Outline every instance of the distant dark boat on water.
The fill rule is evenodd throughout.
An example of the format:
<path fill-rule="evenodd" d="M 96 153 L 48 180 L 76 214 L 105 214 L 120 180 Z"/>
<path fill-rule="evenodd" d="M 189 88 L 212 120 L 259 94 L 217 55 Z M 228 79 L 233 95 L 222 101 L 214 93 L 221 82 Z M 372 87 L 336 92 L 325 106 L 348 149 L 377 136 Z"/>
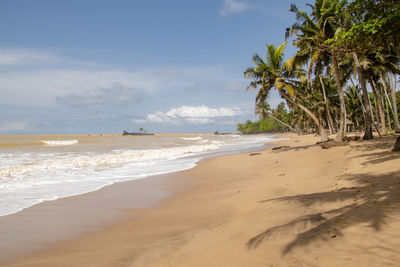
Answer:
<path fill-rule="evenodd" d="M 217 131 L 213 133 L 216 135 L 231 135 L 234 133 L 228 132 L 219 132 Z"/>
<path fill-rule="evenodd" d="M 141 135 L 154 135 L 153 133 L 141 132 L 128 132 L 124 130 L 122 134 L 123 136 L 128 135 L 132 135 L 136 136 Z"/>

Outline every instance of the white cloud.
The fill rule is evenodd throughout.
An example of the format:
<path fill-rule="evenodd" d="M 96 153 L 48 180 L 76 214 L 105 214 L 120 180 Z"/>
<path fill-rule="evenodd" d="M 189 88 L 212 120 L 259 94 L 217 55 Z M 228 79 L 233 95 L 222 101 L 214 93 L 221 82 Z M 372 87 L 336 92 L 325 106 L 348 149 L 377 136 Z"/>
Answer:
<path fill-rule="evenodd" d="M 64 65 L 73 66 L 86 66 L 90 65 L 89 63 L 76 60 L 64 57 L 55 53 L 49 51 L 33 49 L 11 48 L 0 48 L 0 67 L 32 67 L 36 68 L 41 65 L 44 66 Z"/>
<path fill-rule="evenodd" d="M 220 12 L 220 15 L 223 16 L 240 13 L 252 8 L 251 5 L 244 1 L 227 0 L 223 0 L 223 7 Z"/>
<path fill-rule="evenodd" d="M 27 107 L 36 109 L 41 122 L 51 120 L 56 126 L 59 120 L 64 123 L 80 121 L 81 117 L 88 118 L 99 118 L 103 115 L 96 113 L 100 109 L 104 114 L 113 113 L 119 115 L 136 124 L 155 123 L 171 125 L 235 124 L 244 114 L 240 108 L 212 108 L 204 106 L 195 106 L 209 97 L 211 89 L 215 94 L 215 98 L 224 97 L 224 90 L 239 90 L 241 73 L 233 71 L 221 65 L 205 66 L 198 67 L 194 66 L 157 66 L 147 69 L 134 70 L 114 69 L 108 66 L 102 66 L 89 62 L 81 62 L 70 59 L 49 51 L 21 49 L 0 49 L 0 106 L 11 106 L 19 111 L 20 117 L 35 123 L 29 123 L 21 121 L 8 121 L 10 116 L 3 117 L 3 125 L 0 118 L 0 132 L 13 132 L 35 131 L 40 128 L 34 118 L 29 116 Z M 181 101 L 180 96 L 187 97 L 193 106 L 184 106 L 173 108 L 165 112 L 159 111 L 143 117 L 143 113 L 157 106 L 158 111 L 166 105 L 172 105 Z M 44 111 L 49 109 L 66 110 L 77 115 L 71 119 L 70 115 L 62 113 L 61 117 L 54 121 L 52 114 Z M 71 107 L 84 107 L 92 106 L 91 110 L 96 110 L 94 114 L 82 113 L 81 109 L 70 110 Z M 190 86 L 197 90 L 192 94 L 184 90 Z M 156 100 L 151 102 L 145 102 L 148 97 Z M 107 117 L 101 120 L 115 123 Z M 226 105 L 237 106 L 234 102 Z M 135 118 L 126 114 L 135 114 Z"/>
<path fill-rule="evenodd" d="M 189 124 L 206 124 L 215 123 L 217 122 L 208 118 L 186 118 L 186 122 Z"/>
<path fill-rule="evenodd" d="M 242 112 L 237 108 L 210 108 L 203 105 L 201 106 L 182 106 L 178 108 L 174 108 L 169 110 L 166 114 L 166 116 L 171 117 L 186 117 L 190 118 L 213 117 L 229 117 L 237 115 Z"/>
<path fill-rule="evenodd" d="M 171 109 L 166 112 L 158 111 L 152 114 L 148 114 L 145 121 L 153 123 L 176 124 L 202 124 L 217 123 L 222 122 L 227 119 L 225 118 L 239 116 L 245 113 L 239 108 L 211 108 L 203 105 L 201 106 L 183 106 L 176 108 Z M 135 123 L 143 123 L 143 120 L 134 120 Z"/>
<path fill-rule="evenodd" d="M 140 94 L 146 95 L 150 95 L 159 88 L 160 82 L 153 78 L 151 74 L 139 72 L 99 70 L 39 70 L 37 71 L 20 71 L 0 73 L 0 92 L 4 97 L 0 98 L 0 104 L 26 105 L 35 106 L 53 106 L 58 103 L 63 102 L 66 104 L 71 103 L 72 98 L 79 96 L 83 96 L 88 101 L 88 97 L 92 94 L 96 95 L 96 102 L 101 98 L 111 94 L 111 89 L 123 91 L 125 96 L 131 94 L 130 98 L 135 97 L 126 90 L 116 88 L 114 84 L 121 84 L 125 88 L 135 88 L 136 93 L 140 90 Z"/>
<path fill-rule="evenodd" d="M 146 97 L 146 93 L 136 88 L 127 87 L 119 82 L 115 82 L 106 87 L 98 87 L 94 89 L 85 91 L 80 93 L 70 93 L 56 98 L 57 102 L 58 103 L 69 106 L 78 106 L 101 105 L 118 105 L 138 102 Z"/>
<path fill-rule="evenodd" d="M 26 65 L 39 62 L 44 62 L 53 61 L 57 58 L 55 56 L 45 52 L 31 50 L 23 49 L 0 49 L 0 66 L 21 65 Z"/>
<path fill-rule="evenodd" d="M 215 90 L 234 90 L 240 88 L 240 82 L 237 81 L 237 77 L 241 77 L 241 73 L 233 72 L 223 66 L 204 66 L 200 67 L 186 66 L 181 67 L 169 66 L 158 66 L 150 69 L 137 71 L 118 69 L 112 69 L 108 66 L 99 66 L 90 62 L 81 62 L 60 55 L 51 51 L 15 48 L 11 49 L 0 48 L 0 92 L 3 97 L 0 100 L 0 104 L 23 106 L 55 106 L 59 104 L 74 106 L 89 104 L 105 104 L 108 97 L 111 105 L 137 100 L 143 96 L 157 95 L 168 90 L 175 92 L 180 90 L 184 91 L 191 87 L 194 91 Z M 120 84 L 126 89 L 116 88 L 115 84 Z M 206 83 L 203 77 L 207 77 Z"/>
<path fill-rule="evenodd" d="M 154 122 L 159 123 L 168 122 L 172 119 L 170 118 L 160 111 L 157 111 L 157 112 L 153 114 L 149 114 L 146 116 L 146 120 L 150 122 Z"/>

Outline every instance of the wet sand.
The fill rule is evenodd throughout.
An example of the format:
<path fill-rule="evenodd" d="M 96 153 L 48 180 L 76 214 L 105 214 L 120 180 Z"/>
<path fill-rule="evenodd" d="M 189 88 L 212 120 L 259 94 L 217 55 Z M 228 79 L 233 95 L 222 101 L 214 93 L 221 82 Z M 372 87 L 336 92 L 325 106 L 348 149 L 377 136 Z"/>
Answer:
<path fill-rule="evenodd" d="M 100 231 L 119 221 L 134 218 L 135 214 L 129 211 L 133 209 L 141 209 L 150 207 L 180 190 L 181 186 L 173 186 L 179 183 L 173 176 L 165 175 L 158 175 L 150 178 L 117 183 L 103 188 L 97 191 L 75 196 L 58 199 L 54 201 L 46 201 L 17 213 L 0 217 L 0 263 L 8 261 L 27 254 L 48 249 L 58 242 L 75 238 L 82 234 Z"/>
<path fill-rule="evenodd" d="M 134 197 L 134 188 L 127 183 L 121 183 L 122 188 L 108 187 L 97 192 L 98 196 L 84 204 L 89 194 L 43 204 L 27 210 L 42 209 L 44 213 L 57 209 L 53 215 L 41 218 L 41 228 L 48 230 L 53 216 L 62 221 L 69 221 L 68 226 L 82 214 L 94 221 L 104 221 L 102 225 L 92 226 L 64 241 L 47 244 L 43 233 L 44 250 L 18 257 L 4 266 L 272 266 L 398 266 L 400 259 L 400 155 L 389 151 L 395 139 L 391 137 L 369 141 L 351 142 L 346 146 L 323 150 L 316 144 L 317 136 L 291 136 L 291 140 L 276 142 L 277 146 L 287 145 L 291 147 L 274 150 L 268 148 L 260 153 L 223 156 L 206 160 L 193 169 L 176 173 L 149 186 L 155 190 L 155 202 L 166 196 L 158 192 L 171 192 L 172 196 L 151 207 L 132 207 L 128 204 L 138 201 L 125 196 Z M 110 218 L 107 222 L 94 216 L 87 216 L 91 210 L 104 205 L 104 218 Z M 8 240 L 24 234 L 10 228 Z M 40 227 L 31 221 L 30 229 L 34 232 Z M 0 242 L 2 254 L 7 244 L 2 238 Z M 120 204 L 106 207 L 111 198 Z M 55 229 L 50 235 L 63 233 L 65 229 Z M 26 214 L 26 219 L 32 218 L 33 214 Z"/>

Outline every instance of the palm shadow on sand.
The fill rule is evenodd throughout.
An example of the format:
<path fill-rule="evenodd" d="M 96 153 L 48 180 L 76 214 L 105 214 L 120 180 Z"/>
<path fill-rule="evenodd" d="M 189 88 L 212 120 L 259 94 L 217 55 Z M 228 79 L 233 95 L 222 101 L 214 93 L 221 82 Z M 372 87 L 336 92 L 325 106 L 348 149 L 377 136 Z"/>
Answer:
<path fill-rule="evenodd" d="M 280 201 L 287 202 L 296 202 L 311 209 L 314 205 L 321 204 L 326 204 L 337 201 L 345 201 L 352 204 L 346 204 L 338 208 L 322 211 L 298 217 L 284 224 L 272 227 L 253 237 L 246 244 L 249 249 L 255 249 L 264 241 L 272 237 L 293 229 L 304 229 L 291 241 L 283 247 L 282 255 L 286 255 L 297 247 L 305 246 L 317 240 L 327 240 L 343 235 L 343 230 L 353 225 L 360 224 L 367 224 L 376 231 L 380 231 L 385 225 L 387 217 L 391 214 L 400 212 L 400 172 L 389 172 L 383 175 L 363 174 L 359 174 L 342 176 L 341 178 L 353 181 L 358 186 L 352 187 L 345 187 L 329 192 L 324 192 L 282 197 L 260 201 L 263 202 Z"/>

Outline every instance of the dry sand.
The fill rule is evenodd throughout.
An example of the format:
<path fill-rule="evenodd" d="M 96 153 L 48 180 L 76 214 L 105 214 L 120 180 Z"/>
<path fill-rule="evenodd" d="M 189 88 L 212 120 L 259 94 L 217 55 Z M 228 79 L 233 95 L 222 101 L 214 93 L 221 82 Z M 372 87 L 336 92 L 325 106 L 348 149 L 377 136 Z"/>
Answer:
<path fill-rule="evenodd" d="M 400 153 L 389 152 L 395 138 L 387 137 L 370 141 L 352 142 L 347 146 L 324 150 L 315 144 L 318 138 L 311 136 L 298 137 L 291 134 L 289 141 L 280 141 L 276 145 L 287 145 L 291 147 L 278 150 L 267 149 L 256 155 L 242 154 L 214 158 L 207 160 L 190 170 L 174 174 L 174 178 L 181 182 L 175 185 L 185 191 L 163 201 L 154 208 L 134 210 L 130 211 L 136 218 L 127 218 L 103 230 L 85 234 L 53 246 L 49 249 L 12 262 L 10 266 L 272 266 L 400 266 Z"/>

